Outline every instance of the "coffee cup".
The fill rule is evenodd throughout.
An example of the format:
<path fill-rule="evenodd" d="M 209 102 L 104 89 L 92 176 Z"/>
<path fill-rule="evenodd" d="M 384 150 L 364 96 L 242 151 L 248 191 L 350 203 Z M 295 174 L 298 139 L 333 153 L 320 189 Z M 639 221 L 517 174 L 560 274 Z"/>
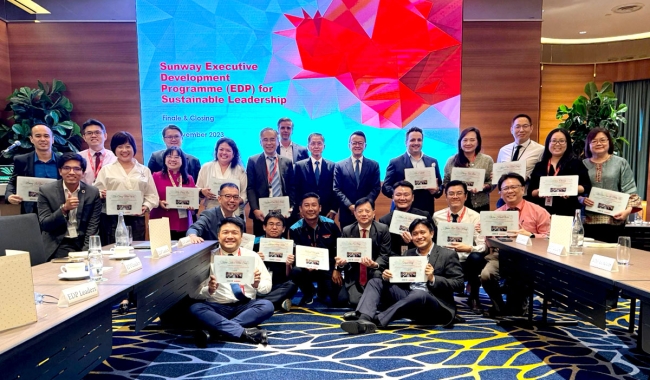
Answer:
<path fill-rule="evenodd" d="M 109 250 L 116 256 L 125 256 L 129 255 L 130 251 L 130 247 L 126 246 L 121 246 L 117 247 L 114 247 Z"/>
<path fill-rule="evenodd" d="M 70 275 L 81 274 L 87 272 L 87 268 L 85 263 L 70 263 L 63 265 L 60 269 L 62 273 L 66 273 Z"/>

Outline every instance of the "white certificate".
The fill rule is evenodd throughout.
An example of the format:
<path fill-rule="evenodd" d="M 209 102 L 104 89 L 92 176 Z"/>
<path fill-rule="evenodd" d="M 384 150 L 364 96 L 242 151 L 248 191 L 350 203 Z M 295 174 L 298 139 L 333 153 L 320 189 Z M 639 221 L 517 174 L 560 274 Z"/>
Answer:
<path fill-rule="evenodd" d="M 586 210 L 593 212 L 612 216 L 625 210 L 627 206 L 630 194 L 621 193 L 594 187 L 592 187 L 591 192 L 588 197 L 588 198 L 594 202 L 594 205 L 590 207 L 586 207 Z"/>
<path fill-rule="evenodd" d="M 236 185 L 239 189 L 241 191 L 240 181 L 237 179 L 231 178 L 227 179 L 217 178 L 211 178 L 210 180 L 209 178 L 208 186 L 210 190 L 213 194 L 218 194 L 220 190 L 221 185 L 225 183 L 232 183 Z"/>
<path fill-rule="evenodd" d="M 423 189 L 430 189 L 437 188 L 438 184 L 436 176 L 435 167 L 429 167 L 425 168 L 421 168 L 417 169 L 409 168 L 404 170 L 405 176 L 405 180 L 409 182 L 414 185 L 414 190 Z"/>
<path fill-rule="evenodd" d="M 540 177 L 539 192 L 539 197 L 556 196 L 574 196 L 578 195 L 578 184 L 579 176 L 575 175 L 570 175 L 568 176 L 544 176 Z"/>
<path fill-rule="evenodd" d="M 328 249 L 297 245 L 296 248 L 296 259 L 295 257 L 296 266 L 302 268 L 324 270 L 329 270 L 329 253 Z"/>
<path fill-rule="evenodd" d="M 409 227 L 413 220 L 425 218 L 424 216 L 403 212 L 394 209 L 393 214 L 389 228 L 389 232 L 400 235 L 404 232 L 408 232 Z"/>
<path fill-rule="evenodd" d="M 18 176 L 16 183 L 16 195 L 22 197 L 23 201 L 28 202 L 38 202 L 39 190 L 40 186 L 57 180 L 56 179 Z"/>
<path fill-rule="evenodd" d="M 235 256 L 217 255 L 213 257 L 213 272 L 218 283 L 228 283 L 249 284 L 253 284 L 254 280 L 255 262 L 255 258 L 251 256 Z"/>
<path fill-rule="evenodd" d="M 288 255 L 293 254 L 293 247 L 294 243 L 293 240 L 265 238 L 260 238 L 259 251 L 264 254 L 264 261 L 271 262 L 286 262 Z"/>
<path fill-rule="evenodd" d="M 142 211 L 143 199 L 141 191 L 106 191 L 106 211 L 107 215 L 117 215 L 121 212 L 125 215 L 141 215 Z"/>
<path fill-rule="evenodd" d="M 259 203 L 260 211 L 266 216 L 270 212 L 280 212 L 283 216 L 287 217 L 291 216 L 289 214 L 290 204 L 288 196 L 284 196 L 280 197 L 259 198 Z"/>
<path fill-rule="evenodd" d="M 493 169 L 492 184 L 497 185 L 499 180 L 502 175 L 510 173 L 516 173 L 520 175 L 526 180 L 526 160 L 521 161 L 517 161 L 497 163 L 493 163 Z"/>
<path fill-rule="evenodd" d="M 337 238 L 337 257 L 343 258 L 349 262 L 359 263 L 363 257 L 367 257 L 372 260 L 372 240 L 369 238 Z"/>
<path fill-rule="evenodd" d="M 451 180 L 458 180 L 464 182 L 467 186 L 468 190 L 475 190 L 482 191 L 483 189 L 485 178 L 485 169 L 462 168 L 454 167 L 451 173 Z"/>
<path fill-rule="evenodd" d="M 440 222 L 438 224 L 437 239 L 437 243 L 442 246 L 451 246 L 451 243 L 460 243 L 473 246 L 474 230 L 474 224 L 462 223 Z"/>
<path fill-rule="evenodd" d="M 405 256 L 399 257 L 389 257 L 389 269 L 392 276 L 390 280 L 391 283 L 401 283 L 426 282 L 425 269 L 428 262 L 426 256 Z"/>
<path fill-rule="evenodd" d="M 242 234 L 242 239 L 240 245 L 242 247 L 251 250 L 253 250 L 254 246 L 255 236 L 251 234 L 245 233 Z"/>
<path fill-rule="evenodd" d="M 519 213 L 516 211 L 484 211 L 480 213 L 481 229 L 482 236 L 507 236 L 509 231 L 515 231 L 519 230 L 519 225 L 518 221 Z"/>
<path fill-rule="evenodd" d="M 190 208 L 199 209 L 199 188 L 181 187 L 166 187 L 166 199 L 169 209 L 186 209 Z"/>

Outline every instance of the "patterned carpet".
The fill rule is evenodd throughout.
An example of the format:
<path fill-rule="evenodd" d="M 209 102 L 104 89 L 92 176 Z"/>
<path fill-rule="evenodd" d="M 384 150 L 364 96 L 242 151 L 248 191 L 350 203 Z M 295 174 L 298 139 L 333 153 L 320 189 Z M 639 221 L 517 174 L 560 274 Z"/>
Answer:
<path fill-rule="evenodd" d="M 114 316 L 113 355 L 88 375 L 87 379 L 161 379 L 170 378 L 193 379 L 203 378 L 254 379 L 465 379 L 647 379 L 650 375 L 650 357 L 636 349 L 636 338 L 627 332 L 629 301 L 621 299 L 618 310 L 607 313 L 608 327 L 606 331 L 582 322 L 574 327 L 557 327 L 535 330 L 499 327 L 493 320 L 473 315 L 463 308 L 458 309 L 467 322 L 447 329 L 441 327 L 427 328 L 411 325 L 405 320 L 375 334 L 356 336 L 348 335 L 338 328 L 344 311 L 316 307 L 310 310 L 294 307 L 290 313 L 276 314 L 262 326 L 270 331 L 268 347 L 234 343 L 213 342 L 207 349 L 197 349 L 187 331 L 146 331 L 136 334 L 127 327 L 134 320 L 128 316 Z M 554 320 L 568 317 L 551 310 L 548 316 Z M 465 298 L 457 298 L 458 303 L 465 303 Z"/>

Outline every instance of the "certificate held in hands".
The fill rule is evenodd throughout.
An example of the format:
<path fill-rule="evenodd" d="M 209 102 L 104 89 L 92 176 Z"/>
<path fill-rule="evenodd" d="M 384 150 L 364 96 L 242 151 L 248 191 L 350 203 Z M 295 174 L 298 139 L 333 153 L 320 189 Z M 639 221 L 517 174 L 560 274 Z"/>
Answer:
<path fill-rule="evenodd" d="M 231 183 L 235 184 L 240 191 L 242 190 L 240 185 L 240 181 L 237 179 L 229 178 L 231 179 L 213 178 L 209 180 L 208 186 L 213 194 L 218 194 L 220 190 L 221 185 L 225 183 Z"/>
<path fill-rule="evenodd" d="M 117 215 L 121 212 L 125 215 L 142 215 L 142 209 L 143 199 L 141 191 L 106 191 L 106 211 L 107 215 Z"/>
<path fill-rule="evenodd" d="M 404 232 L 408 232 L 410 224 L 415 220 L 424 218 L 423 216 L 404 212 L 398 210 L 394 210 L 392 219 L 389 228 L 389 232 L 400 235 Z"/>
<path fill-rule="evenodd" d="M 424 189 L 430 189 L 437 188 L 438 186 L 435 169 L 436 171 L 435 165 L 434 167 L 420 168 L 416 169 L 412 168 L 408 168 L 404 170 L 405 176 L 405 180 L 413 184 L 415 190 Z"/>
<path fill-rule="evenodd" d="M 460 243 L 471 246 L 473 245 L 474 231 L 474 224 L 461 223 L 439 222 L 438 224 L 437 239 L 439 245 L 444 246 L 451 246 L 452 243 Z"/>
<path fill-rule="evenodd" d="M 23 201 L 28 202 L 37 202 L 39 194 L 40 186 L 57 180 L 56 179 L 18 176 L 16 182 L 16 195 L 22 197 Z"/>
<path fill-rule="evenodd" d="M 350 262 L 360 263 L 362 258 L 365 257 L 372 259 L 372 240 L 369 238 L 337 238 L 337 256 Z"/>
<path fill-rule="evenodd" d="M 190 208 L 199 209 L 199 188 L 173 187 L 166 187 L 166 193 L 168 208 L 173 209 L 186 209 Z"/>
<path fill-rule="evenodd" d="M 515 231 L 519 229 L 519 225 L 518 221 L 519 213 L 516 211 L 484 211 L 480 213 L 481 233 L 485 236 L 508 236 L 508 231 Z"/>
<path fill-rule="evenodd" d="M 226 283 L 253 284 L 254 280 L 255 262 L 255 257 L 249 256 L 233 256 L 217 255 L 213 257 L 213 272 L 218 283 Z"/>
<path fill-rule="evenodd" d="M 259 198 L 259 203 L 260 211 L 266 216 L 270 212 L 277 212 L 281 213 L 284 217 L 289 217 L 290 204 L 288 196 L 283 196 L 281 197 L 277 197 Z"/>
<path fill-rule="evenodd" d="M 484 186 L 485 176 L 485 169 L 462 168 L 454 167 L 451 173 L 451 180 L 458 180 L 464 182 L 469 190 L 473 190 L 482 191 Z"/>
<path fill-rule="evenodd" d="M 502 175 L 509 173 L 515 173 L 520 175 L 524 178 L 526 178 L 526 161 L 524 160 L 522 161 L 514 161 L 510 162 L 494 163 L 493 168 L 492 184 L 497 185 L 499 180 Z"/>
<path fill-rule="evenodd" d="M 259 245 L 259 251 L 264 254 L 264 261 L 271 262 L 286 262 L 288 255 L 293 254 L 293 247 L 294 243 L 293 240 L 265 238 L 261 238 Z"/>
<path fill-rule="evenodd" d="M 327 249 L 321 248 L 297 245 L 296 248 L 296 267 L 321 270 L 330 270 L 329 261 L 329 252 Z"/>
<path fill-rule="evenodd" d="M 401 257 L 389 257 L 389 269 L 392 275 L 390 282 L 393 283 L 403 283 L 424 282 L 426 281 L 425 270 L 427 263 L 427 256 L 403 256 Z"/>
<path fill-rule="evenodd" d="M 570 176 L 544 176 L 540 177 L 539 190 L 539 197 L 560 196 L 574 196 L 578 195 L 578 183 L 579 177 L 575 174 Z"/>
<path fill-rule="evenodd" d="M 593 206 L 591 206 L 584 208 L 588 211 L 612 216 L 625 210 L 627 206 L 630 194 L 616 192 L 595 187 L 593 187 L 588 198 L 594 202 Z"/>

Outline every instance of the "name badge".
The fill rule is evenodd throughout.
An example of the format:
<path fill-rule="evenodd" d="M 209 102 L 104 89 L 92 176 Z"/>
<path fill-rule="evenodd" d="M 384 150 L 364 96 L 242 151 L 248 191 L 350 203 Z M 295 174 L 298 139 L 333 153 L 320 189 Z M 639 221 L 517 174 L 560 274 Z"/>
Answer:
<path fill-rule="evenodd" d="M 404 255 L 407 250 L 408 250 L 408 246 L 406 245 L 402 245 L 401 248 L 401 255 Z"/>
<path fill-rule="evenodd" d="M 616 259 L 604 256 L 594 254 L 590 262 L 590 266 L 612 272 L 618 272 L 618 267 Z"/>
<path fill-rule="evenodd" d="M 519 234 L 516 239 L 516 244 L 519 244 L 527 246 L 532 246 L 532 242 L 530 236 Z"/>
<path fill-rule="evenodd" d="M 551 197 L 546 197 L 545 200 L 545 206 L 547 207 L 551 207 L 553 203 L 553 198 Z"/>
<path fill-rule="evenodd" d="M 181 249 L 190 245 L 192 245 L 191 239 L 189 237 L 185 237 L 180 239 L 179 239 L 177 243 L 177 248 Z"/>
<path fill-rule="evenodd" d="M 564 245 L 556 243 L 549 243 L 549 245 L 547 249 L 547 253 L 548 253 L 559 256 L 564 256 L 568 255 L 566 254 Z"/>
<path fill-rule="evenodd" d="M 98 287 L 97 282 L 91 281 L 80 285 L 76 286 L 62 290 L 59 296 L 58 307 L 68 307 L 74 305 L 92 298 L 98 297 Z"/>
<path fill-rule="evenodd" d="M 122 261 L 121 274 L 129 274 L 142 269 L 142 264 L 141 260 L 137 257 L 129 260 Z"/>
<path fill-rule="evenodd" d="M 78 236 L 77 230 L 75 226 L 71 225 L 68 225 L 67 231 L 68 233 L 68 237 L 71 238 L 77 238 Z"/>
<path fill-rule="evenodd" d="M 168 246 L 164 244 L 164 246 L 159 247 L 152 251 L 152 258 L 157 259 L 159 259 L 167 256 L 171 254 L 171 252 Z"/>
<path fill-rule="evenodd" d="M 184 219 L 187 218 L 188 212 L 188 210 L 186 209 L 178 209 L 178 214 L 180 219 Z"/>

